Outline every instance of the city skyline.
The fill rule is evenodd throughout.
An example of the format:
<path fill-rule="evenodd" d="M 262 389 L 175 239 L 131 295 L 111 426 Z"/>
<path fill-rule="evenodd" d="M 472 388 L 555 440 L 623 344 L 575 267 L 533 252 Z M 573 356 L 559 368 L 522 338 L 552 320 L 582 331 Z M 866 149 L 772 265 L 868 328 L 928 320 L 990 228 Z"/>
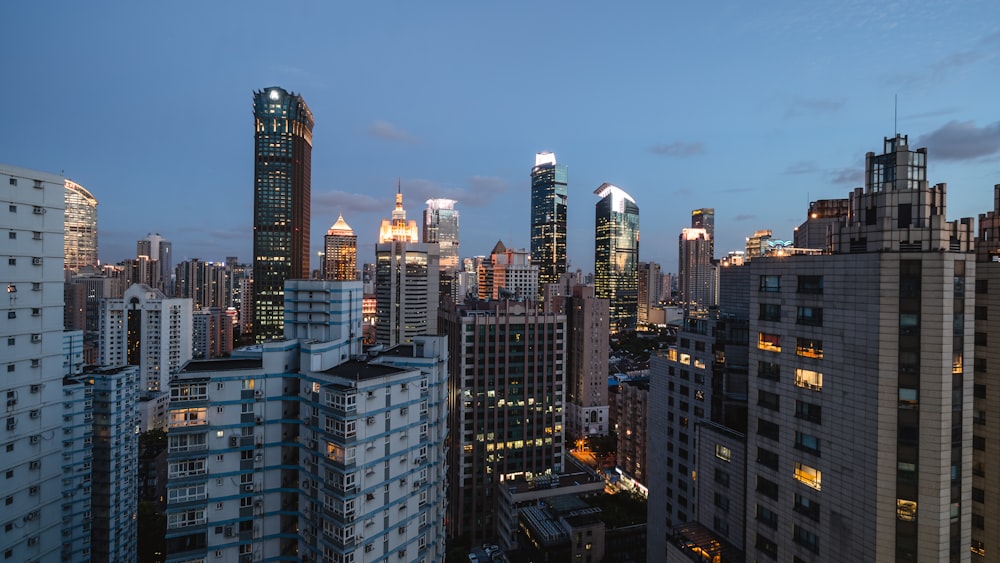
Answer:
<path fill-rule="evenodd" d="M 358 233 L 359 263 L 373 261 L 378 219 L 391 204 L 398 179 L 409 201 L 454 198 L 462 215 L 462 256 L 485 255 L 499 237 L 515 248 L 529 247 L 530 163 L 535 152 L 554 151 L 570 170 L 568 251 L 571 269 L 593 270 L 591 192 L 605 181 L 621 186 L 657 221 L 644 223 L 642 259 L 676 269 L 676 238 L 693 208 L 716 207 L 717 256 L 739 248 L 756 229 L 773 229 L 775 239 L 789 240 L 812 200 L 833 198 L 861 184 L 867 140 L 904 132 L 937 163 L 931 182 L 948 181 L 955 194 L 950 206 L 957 216 L 974 216 L 1000 173 L 1000 125 L 989 109 L 997 78 L 998 8 L 984 1 L 951 6 L 920 2 L 895 11 L 888 5 L 861 3 L 819 7 L 786 3 L 768 10 L 736 4 L 707 7 L 643 6 L 638 14 L 604 6 L 465 6 L 454 11 L 415 6 L 315 8 L 296 35 L 269 43 L 249 31 L 256 8 L 231 12 L 223 6 L 205 6 L 198 19 L 168 7 L 148 6 L 139 15 L 116 6 L 87 7 L 65 4 L 53 12 L 29 4 L 8 7 L 10 47 L 2 59 L 12 87 L 0 92 L 0 101 L 10 108 L 38 105 L 44 112 L 10 112 L 0 147 L 3 162 L 60 173 L 86 187 L 99 200 L 100 259 L 107 264 L 131 257 L 135 240 L 156 231 L 175 243 L 176 262 L 192 258 L 218 262 L 231 255 L 251 263 L 252 131 L 246 120 L 253 90 L 274 85 L 304 95 L 316 116 L 311 260 L 316 270 L 323 232 L 342 214 Z M 523 26 L 524 17 L 560 20 L 560 29 L 524 44 L 507 40 L 510 32 Z M 558 89 L 523 88 L 542 68 L 552 71 Z M 891 66 L 864 63 L 883 59 L 887 45 L 907 46 Z M 33 35 L 41 22 L 52 36 L 73 37 L 72 50 L 62 41 L 38 41 Z M 340 26 L 328 34 L 330 22 L 377 21 L 377 25 Z M 39 88 L 56 77 L 73 88 Z M 172 40 L 179 29 L 186 41 Z"/>

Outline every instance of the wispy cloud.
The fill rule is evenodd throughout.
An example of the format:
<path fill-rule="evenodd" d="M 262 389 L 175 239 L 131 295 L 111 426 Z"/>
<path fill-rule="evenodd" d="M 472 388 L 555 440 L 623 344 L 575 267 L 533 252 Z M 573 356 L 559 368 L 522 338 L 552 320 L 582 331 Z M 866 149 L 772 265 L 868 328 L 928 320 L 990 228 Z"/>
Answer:
<path fill-rule="evenodd" d="M 677 141 L 667 144 L 659 144 L 649 148 L 651 153 L 662 156 L 685 158 L 704 154 L 705 150 L 703 143 L 699 142 L 690 142 Z"/>
<path fill-rule="evenodd" d="M 756 214 L 738 214 L 733 218 L 737 221 L 746 221 L 751 220 L 756 218 Z"/>
<path fill-rule="evenodd" d="M 692 191 L 686 188 L 681 188 L 674 191 L 670 194 L 676 197 L 687 197 L 693 195 Z"/>
<path fill-rule="evenodd" d="M 852 187 L 856 187 L 864 183 L 864 173 L 863 168 L 855 167 L 844 167 L 842 168 L 826 171 L 831 182 L 835 184 L 848 184 Z"/>
<path fill-rule="evenodd" d="M 791 103 L 785 114 L 786 117 L 794 117 L 800 115 L 821 115 L 834 113 L 840 111 L 846 104 L 845 98 L 796 98 Z"/>
<path fill-rule="evenodd" d="M 390 122 L 382 120 L 377 120 L 368 128 L 368 134 L 374 137 L 392 141 L 410 143 L 419 143 L 420 139 L 413 135 L 399 128 Z"/>
<path fill-rule="evenodd" d="M 312 192 L 312 216 L 330 216 L 335 217 L 339 214 L 364 213 L 379 211 L 387 212 L 392 210 L 392 204 L 388 192 L 386 198 L 380 199 L 367 194 L 352 193 L 336 190 L 321 192 Z"/>
<path fill-rule="evenodd" d="M 881 80 L 884 85 L 898 88 L 904 91 L 914 89 L 926 83 L 939 83 L 944 82 L 955 73 L 987 57 L 982 52 L 970 51 L 959 51 L 944 56 L 939 59 L 928 64 L 924 64 L 918 69 L 913 71 L 899 72 L 884 75 Z"/>
<path fill-rule="evenodd" d="M 421 201 L 433 198 L 442 198 L 455 199 L 461 206 L 478 207 L 485 207 L 510 189 L 510 185 L 508 181 L 502 178 L 489 176 L 473 176 L 467 180 L 468 187 L 451 186 L 436 181 L 424 179 L 409 179 L 403 180 L 403 191 L 406 196 L 411 196 Z"/>
<path fill-rule="evenodd" d="M 935 130 L 920 137 L 917 145 L 926 146 L 933 156 L 945 160 L 968 160 L 994 154 L 1000 152 L 1000 121 L 979 127 L 972 121 L 957 121 L 953 120 Z"/>
<path fill-rule="evenodd" d="M 785 174 L 795 175 L 804 174 L 812 174 L 820 171 L 820 170 L 816 163 L 812 161 L 800 161 L 787 166 L 789 167 L 785 170 Z"/>

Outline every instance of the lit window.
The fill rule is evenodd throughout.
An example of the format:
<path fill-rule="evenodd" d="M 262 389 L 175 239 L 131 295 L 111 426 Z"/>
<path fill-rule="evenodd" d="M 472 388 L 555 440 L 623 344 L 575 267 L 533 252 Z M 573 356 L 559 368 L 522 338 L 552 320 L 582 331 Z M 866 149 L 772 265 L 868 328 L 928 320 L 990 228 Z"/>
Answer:
<path fill-rule="evenodd" d="M 800 356 L 820 359 L 823 358 L 823 346 L 821 340 L 806 338 L 796 338 L 796 354 Z"/>
<path fill-rule="evenodd" d="M 917 513 L 917 502 L 915 501 L 903 499 L 897 499 L 897 519 L 904 521 L 915 521 Z"/>
<path fill-rule="evenodd" d="M 781 352 L 781 337 L 782 336 L 761 332 L 759 334 L 758 349 L 776 352 Z"/>
<path fill-rule="evenodd" d="M 794 477 L 800 482 L 808 486 L 817 490 L 821 490 L 821 471 L 799 462 L 794 462 Z"/>
<path fill-rule="evenodd" d="M 797 368 L 795 371 L 795 386 L 813 390 L 821 390 L 823 383 L 823 374 L 815 371 Z"/>
<path fill-rule="evenodd" d="M 715 444 L 715 453 L 716 457 L 727 462 L 731 462 L 731 449 L 727 447 L 720 444 Z"/>

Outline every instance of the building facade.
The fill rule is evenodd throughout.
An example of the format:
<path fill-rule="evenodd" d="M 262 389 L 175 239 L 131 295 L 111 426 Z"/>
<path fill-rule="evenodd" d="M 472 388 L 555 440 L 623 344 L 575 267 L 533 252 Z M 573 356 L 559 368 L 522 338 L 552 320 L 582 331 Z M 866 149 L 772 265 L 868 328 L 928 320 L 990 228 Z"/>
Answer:
<path fill-rule="evenodd" d="M 64 268 L 74 272 L 86 266 L 98 266 L 98 234 L 97 211 L 98 201 L 91 193 L 82 186 L 67 179 L 65 185 Z"/>
<path fill-rule="evenodd" d="M 477 274 L 478 282 L 478 299 L 534 299 L 538 292 L 539 267 L 532 263 L 529 253 L 522 249 L 518 250 L 505 248 L 502 241 L 498 241 L 491 253 L 490 259 L 480 264 Z"/>
<path fill-rule="evenodd" d="M 255 340 L 259 342 L 283 337 L 283 289 L 286 279 L 308 279 L 310 263 L 310 216 L 312 131 L 314 123 L 312 112 L 301 96 L 278 87 L 270 87 L 254 92 L 253 107 L 255 124 L 254 159 L 253 321 Z"/>
<path fill-rule="evenodd" d="M 557 164 L 555 154 L 550 152 L 536 153 L 535 166 L 531 170 L 531 239 L 530 250 L 532 263 L 539 267 L 539 276 L 538 289 L 542 291 L 545 285 L 558 282 L 559 278 L 567 269 L 567 248 L 568 170 L 566 165 Z"/>
<path fill-rule="evenodd" d="M 323 279 L 339 281 L 353 281 L 358 279 L 357 258 L 357 236 L 340 214 L 337 221 L 330 228 L 324 238 L 324 249 L 322 273 Z"/>
<path fill-rule="evenodd" d="M 566 424 L 569 435 L 573 439 L 589 436 L 605 436 L 611 430 L 607 379 L 608 371 L 608 356 L 610 348 L 609 321 L 609 308 L 607 299 L 597 298 L 593 286 L 574 285 L 563 306 L 567 319 L 566 408 Z"/>
<path fill-rule="evenodd" d="M 442 327 L 448 336 L 450 377 L 448 395 L 451 434 L 449 447 L 448 512 L 448 537 L 468 537 L 473 546 L 497 535 L 497 500 L 504 481 L 521 476 L 562 473 L 564 445 L 564 396 L 566 341 L 566 319 L 564 315 L 539 313 L 534 302 L 480 301 L 451 306 L 442 312 Z"/>
<path fill-rule="evenodd" d="M 679 259 L 678 272 L 679 298 L 687 311 L 706 311 L 715 303 L 713 298 L 715 293 L 715 277 L 714 266 L 711 259 L 712 243 L 707 230 L 699 228 L 684 228 L 679 238 Z"/>
<path fill-rule="evenodd" d="M 158 233 L 149 233 L 145 238 L 137 241 L 137 261 L 149 269 L 144 278 L 133 277 L 128 283 L 144 283 L 160 290 L 169 296 L 173 296 L 172 277 L 173 273 L 172 256 L 172 243 L 164 238 Z"/>
<path fill-rule="evenodd" d="M 460 269 L 459 253 L 460 249 L 459 242 L 459 211 L 455 209 L 456 200 L 438 198 L 425 201 L 427 206 L 423 213 L 423 221 L 422 242 L 439 244 L 440 260 L 440 268 L 442 272 L 452 275 Z"/>
<path fill-rule="evenodd" d="M 603 183 L 594 193 L 601 199 L 596 205 L 595 260 L 595 280 L 596 296 L 609 300 L 611 333 L 636 329 L 638 310 L 639 209 L 634 199 L 622 189 L 609 183 Z"/>

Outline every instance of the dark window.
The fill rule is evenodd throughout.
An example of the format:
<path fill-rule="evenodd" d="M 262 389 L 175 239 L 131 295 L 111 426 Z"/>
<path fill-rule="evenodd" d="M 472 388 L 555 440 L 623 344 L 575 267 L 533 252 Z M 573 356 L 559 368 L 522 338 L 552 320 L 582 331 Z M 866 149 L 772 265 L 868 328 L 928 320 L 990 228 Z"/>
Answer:
<path fill-rule="evenodd" d="M 818 405 L 810 403 L 804 401 L 796 400 L 795 405 L 795 417 L 819 424 L 821 424 L 821 407 Z"/>
<path fill-rule="evenodd" d="M 757 434 L 774 441 L 778 441 L 779 431 L 779 425 L 773 422 L 763 419 L 758 419 L 758 423 Z"/>
<path fill-rule="evenodd" d="M 818 456 L 820 452 L 819 444 L 820 442 L 819 438 L 806 433 L 795 431 L 795 448 L 801 450 L 814 454 Z"/>
<path fill-rule="evenodd" d="M 778 381 L 780 376 L 780 365 L 774 362 L 758 361 L 758 376 L 767 379 Z"/>
<path fill-rule="evenodd" d="M 776 560 L 777 554 L 777 544 L 773 541 L 758 533 L 756 537 L 755 547 L 760 551 L 771 558 Z"/>
<path fill-rule="evenodd" d="M 798 293 L 813 294 L 822 294 L 824 285 L 823 280 L 823 276 L 798 276 L 797 283 L 798 283 L 797 288 Z"/>
<path fill-rule="evenodd" d="M 987 334 L 984 332 L 975 332 L 974 337 L 974 342 L 976 346 L 987 346 Z"/>
<path fill-rule="evenodd" d="M 758 405 L 765 408 L 776 411 L 780 411 L 780 397 L 778 394 L 762 390 L 758 390 Z"/>
<path fill-rule="evenodd" d="M 756 507 L 756 519 L 764 525 L 776 529 L 777 527 L 777 514 L 766 507 L 758 504 Z"/>
<path fill-rule="evenodd" d="M 899 228 L 906 228 L 911 226 L 912 218 L 912 204 L 901 204 L 903 203 L 897 205 L 898 225 Z"/>
<path fill-rule="evenodd" d="M 816 521 L 820 521 L 820 504 L 806 497 L 797 493 L 794 496 L 794 510 L 799 513 L 803 514 Z"/>
<path fill-rule="evenodd" d="M 728 512 L 729 508 L 729 499 L 720 493 L 715 493 L 714 498 L 714 502 L 715 506 L 723 510 Z"/>
<path fill-rule="evenodd" d="M 984 451 L 986 450 L 986 442 L 985 437 L 981 436 L 977 436 L 973 435 L 973 448 L 977 450 Z"/>
<path fill-rule="evenodd" d="M 972 500 L 981 503 L 985 503 L 985 491 L 979 488 L 973 487 L 972 490 Z"/>
<path fill-rule="evenodd" d="M 976 288 L 976 294 L 988 294 L 988 279 L 977 279 L 975 284 Z"/>
<path fill-rule="evenodd" d="M 715 481 L 724 487 L 729 488 L 730 478 L 729 473 L 719 468 L 715 468 L 714 477 Z"/>
<path fill-rule="evenodd" d="M 780 304 L 760 303 L 759 306 L 759 320 L 778 322 L 781 320 L 781 308 Z"/>
<path fill-rule="evenodd" d="M 986 398 L 986 386 L 983 384 L 974 384 L 974 397 L 979 398 Z"/>
<path fill-rule="evenodd" d="M 756 491 L 774 500 L 778 499 L 778 484 L 760 476 L 757 476 L 757 484 Z"/>
<path fill-rule="evenodd" d="M 779 466 L 779 457 L 777 453 L 763 448 L 758 447 L 757 452 L 757 462 L 773 470 L 777 471 Z"/>
<path fill-rule="evenodd" d="M 765 292 L 780 292 L 780 276 L 776 275 L 761 275 L 759 281 L 760 286 L 758 291 Z"/>
<path fill-rule="evenodd" d="M 822 326 L 823 322 L 823 309 L 818 307 L 807 307 L 797 306 L 796 323 L 801 325 L 816 326 Z"/>
<path fill-rule="evenodd" d="M 818 538 L 816 534 L 804 528 L 794 525 L 793 538 L 796 543 L 806 548 L 815 553 L 819 553 Z"/>
<path fill-rule="evenodd" d="M 988 320 L 988 308 L 985 306 L 975 306 L 975 320 L 984 320 L 982 321 Z"/>
<path fill-rule="evenodd" d="M 984 528 L 984 516 L 977 514 L 972 514 L 972 526 L 974 529 L 983 530 Z"/>

